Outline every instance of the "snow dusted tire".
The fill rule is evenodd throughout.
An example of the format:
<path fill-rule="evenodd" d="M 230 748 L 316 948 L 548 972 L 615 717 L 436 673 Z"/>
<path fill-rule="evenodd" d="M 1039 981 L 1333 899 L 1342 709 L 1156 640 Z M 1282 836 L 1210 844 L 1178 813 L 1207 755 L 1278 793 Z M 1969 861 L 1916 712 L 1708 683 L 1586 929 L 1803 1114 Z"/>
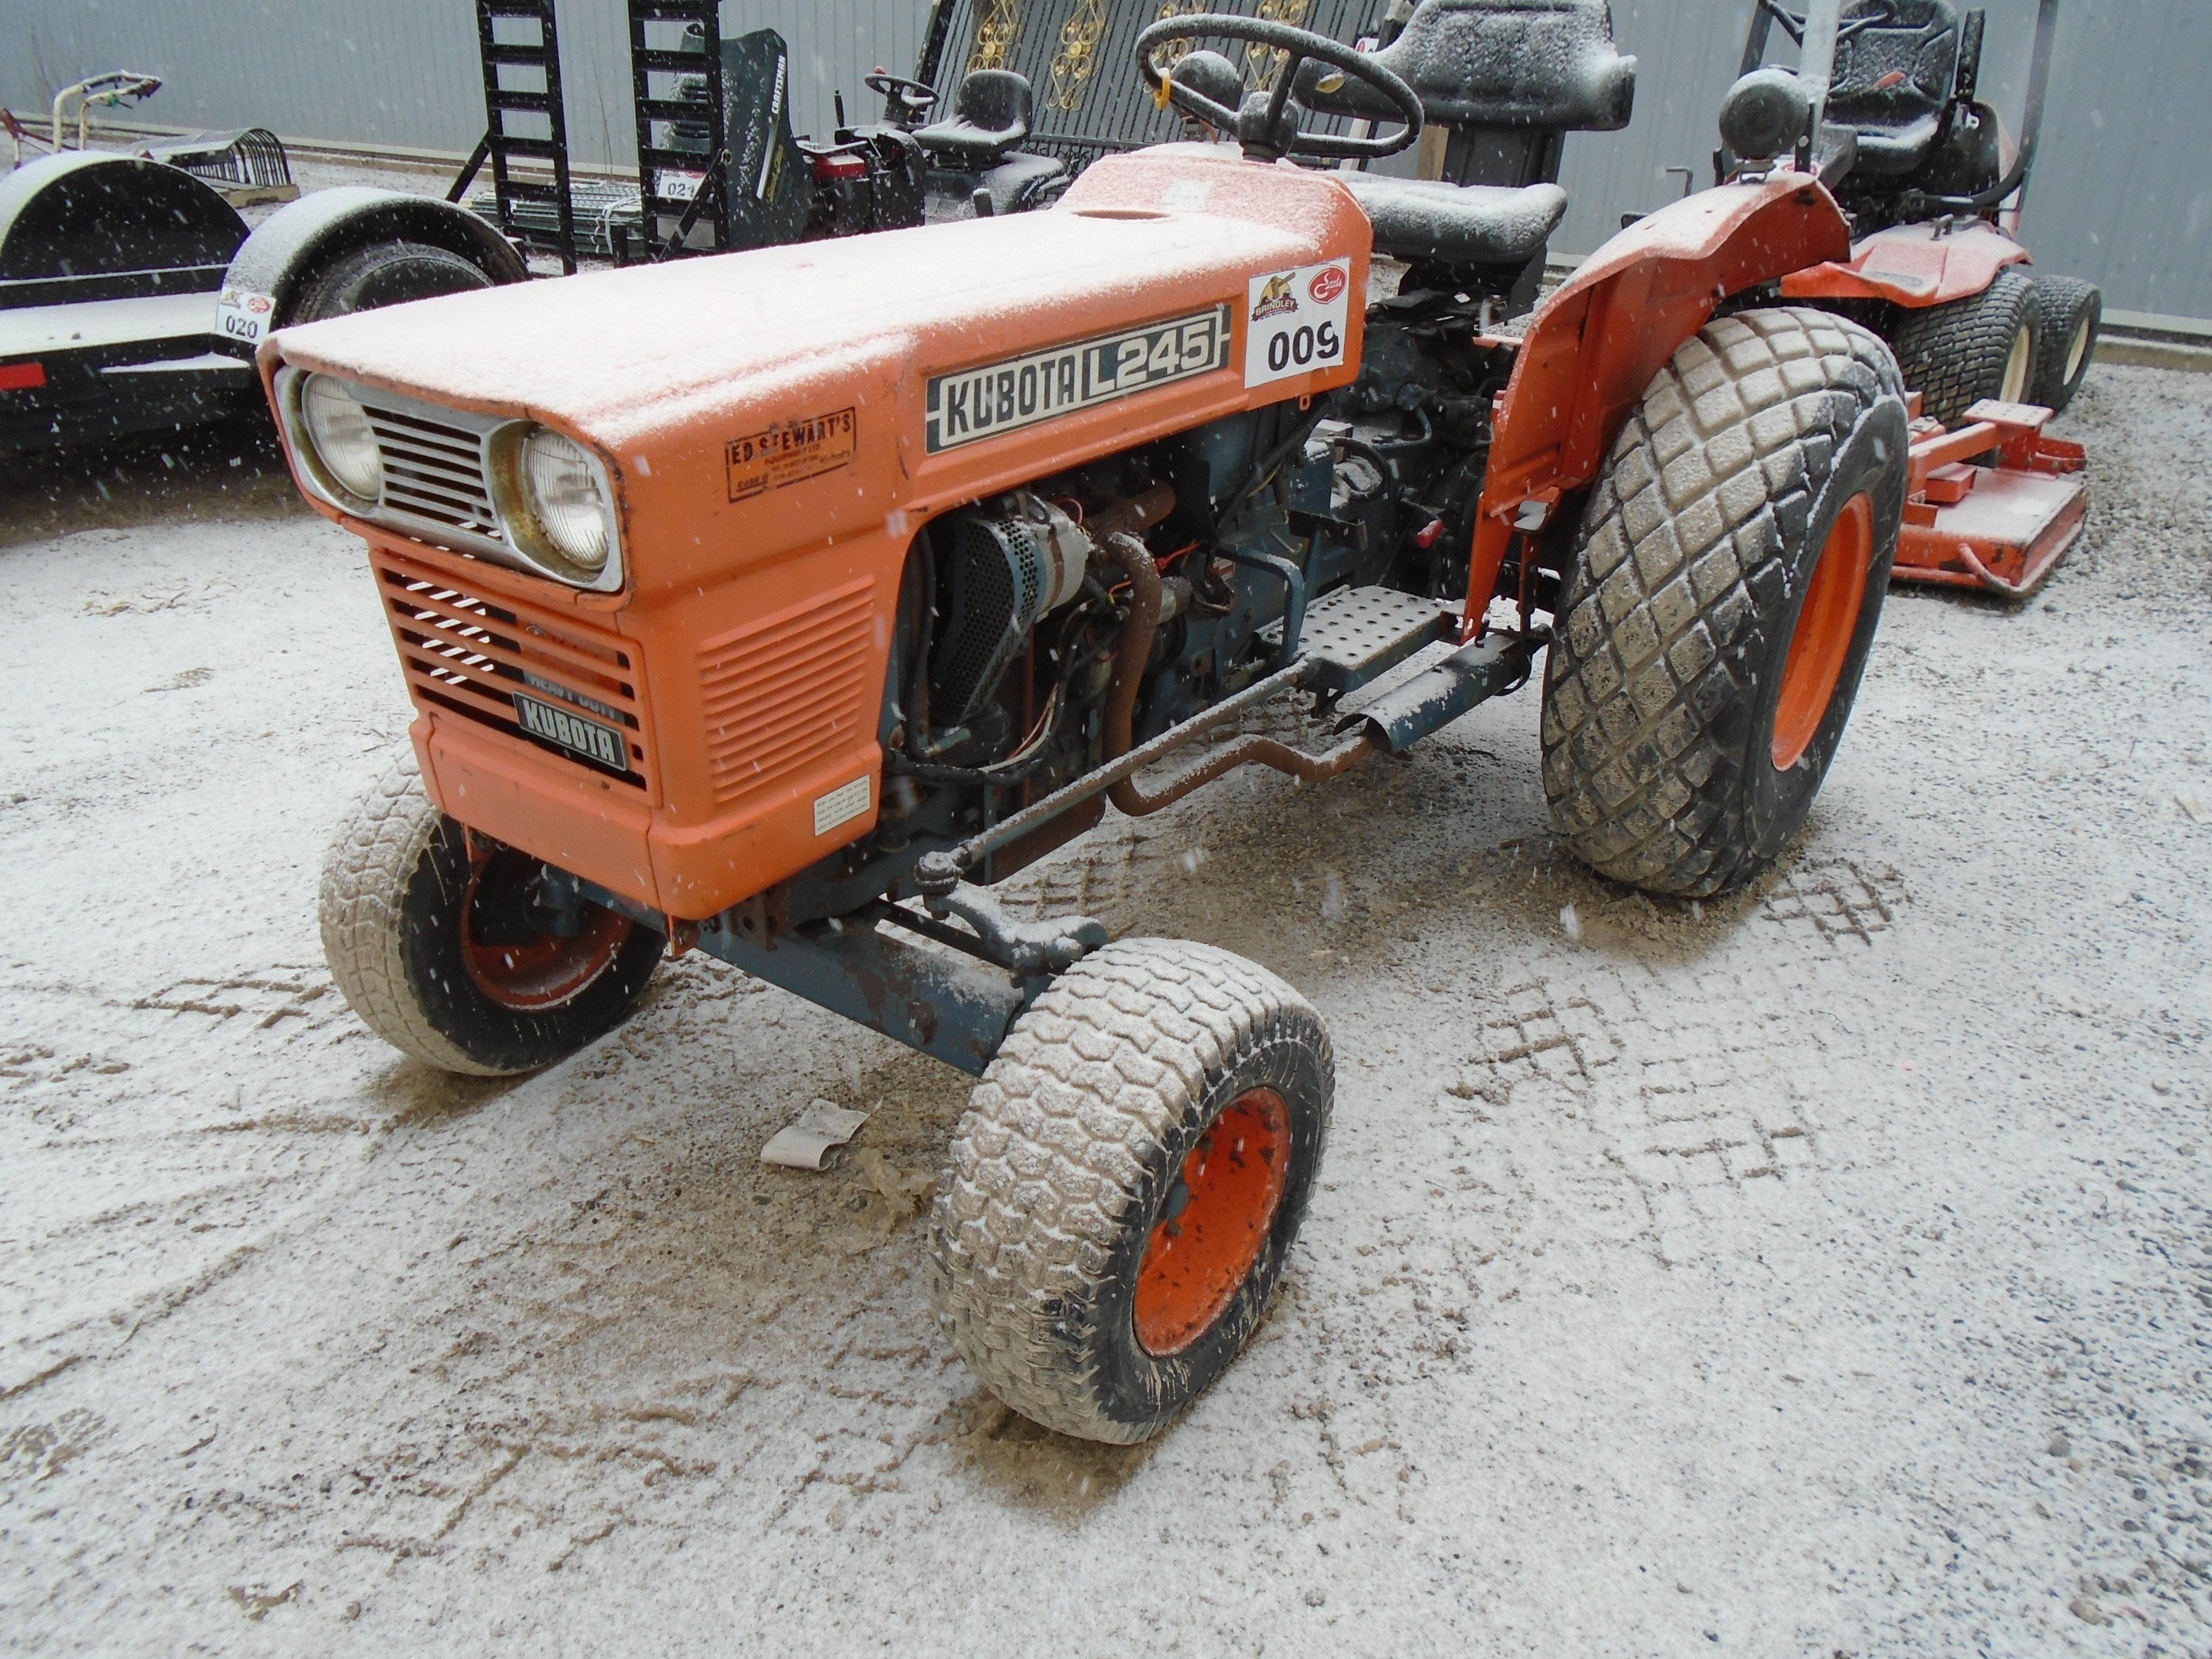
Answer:
<path fill-rule="evenodd" d="M 1227 1369 L 1256 1327 L 1301 1224 L 1328 1133 L 1334 1081 L 1333 1051 L 1318 1013 L 1288 985 L 1254 963 L 1203 944 L 1143 939 L 1110 944 L 1075 964 L 1017 1019 L 959 1122 L 933 1208 L 932 1291 L 939 1323 L 972 1370 L 1007 1406 L 1049 1429 L 1089 1440 L 1134 1444 L 1162 1431 Z"/>
<path fill-rule="evenodd" d="M 1966 409 L 1982 399 L 2027 402 L 2038 356 L 2040 329 L 2035 285 L 2020 268 L 2006 267 L 1978 295 L 1940 305 L 1904 311 L 1893 333 L 1896 356 L 1907 386 L 1923 393 L 1923 413 L 1948 428 L 1957 428 Z"/>
<path fill-rule="evenodd" d="M 2042 332 L 2027 401 L 2059 412 L 2068 407 L 2086 376 L 2093 359 L 2101 323 L 2101 294 L 2096 284 L 2063 276 L 2045 275 L 2033 278 Z"/>
<path fill-rule="evenodd" d="M 1582 514 L 1547 666 L 1541 729 L 1545 787 L 1555 830 L 1601 875 L 1656 893 L 1702 897 L 1740 885 L 1771 861 L 1802 825 L 1840 738 L 1877 625 L 1901 520 L 1907 473 L 1907 422 L 1898 366 L 1878 337 L 1825 311 L 1777 307 L 1717 319 L 1677 351 L 1627 421 Z"/>
<path fill-rule="evenodd" d="M 401 1052 L 436 1068 L 465 1075 L 507 1076 L 545 1066 L 595 1040 L 630 1013 L 663 952 L 663 936 L 597 906 L 585 905 L 565 935 L 535 900 L 538 864 L 512 849 L 480 848 L 473 859 L 465 830 L 425 798 L 411 750 L 357 801 L 325 858 L 319 893 L 320 931 L 328 968 L 349 1005 L 368 1027 Z"/>
<path fill-rule="evenodd" d="M 286 324 L 321 320 L 405 302 L 495 286 L 494 278 L 479 265 L 447 249 L 412 241 L 395 240 L 372 244 L 349 252 L 310 276 L 287 312 Z"/>

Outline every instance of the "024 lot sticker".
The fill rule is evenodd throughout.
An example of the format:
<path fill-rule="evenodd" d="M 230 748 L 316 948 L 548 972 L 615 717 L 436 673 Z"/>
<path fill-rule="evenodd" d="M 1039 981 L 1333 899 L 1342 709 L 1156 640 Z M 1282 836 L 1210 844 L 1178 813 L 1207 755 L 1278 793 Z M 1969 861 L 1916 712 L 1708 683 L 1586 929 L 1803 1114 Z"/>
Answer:
<path fill-rule="evenodd" d="M 1246 386 L 1255 386 L 1317 371 L 1340 368 L 1345 361 L 1351 279 L 1348 258 L 1251 277 L 1248 285 L 1246 338 L 1243 375 Z"/>

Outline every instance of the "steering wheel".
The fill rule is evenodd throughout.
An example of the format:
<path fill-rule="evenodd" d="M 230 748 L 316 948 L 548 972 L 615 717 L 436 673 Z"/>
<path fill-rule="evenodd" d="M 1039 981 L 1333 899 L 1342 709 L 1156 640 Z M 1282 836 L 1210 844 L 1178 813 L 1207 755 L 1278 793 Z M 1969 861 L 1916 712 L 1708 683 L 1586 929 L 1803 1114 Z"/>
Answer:
<path fill-rule="evenodd" d="M 1166 17 L 1144 29 L 1134 46 L 1139 73 L 1156 97 L 1212 127 L 1235 132 L 1247 158 L 1271 161 L 1287 155 L 1332 159 L 1388 156 L 1415 143 L 1425 123 L 1419 98 L 1401 77 L 1367 55 L 1316 33 L 1263 19 L 1219 13 Z M 1197 38 L 1238 41 L 1286 54 L 1270 93 L 1249 94 L 1240 109 L 1231 109 L 1195 88 L 1179 83 L 1153 61 L 1153 52 L 1167 41 Z M 1404 124 L 1397 133 L 1363 137 L 1305 131 L 1286 109 L 1300 67 L 1307 59 L 1327 64 L 1348 77 L 1362 81 L 1389 102 Z"/>
<path fill-rule="evenodd" d="M 865 88 L 884 97 L 892 118 L 902 126 L 909 126 L 932 112 L 939 95 L 927 82 L 889 73 L 880 69 L 862 77 Z"/>

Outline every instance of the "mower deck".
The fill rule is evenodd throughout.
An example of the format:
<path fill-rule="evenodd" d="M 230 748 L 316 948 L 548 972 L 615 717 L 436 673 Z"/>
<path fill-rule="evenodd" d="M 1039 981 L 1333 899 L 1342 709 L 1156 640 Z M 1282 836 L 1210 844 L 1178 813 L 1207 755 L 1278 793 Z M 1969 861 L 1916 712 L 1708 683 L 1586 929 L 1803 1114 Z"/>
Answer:
<path fill-rule="evenodd" d="M 1893 575 L 1894 580 L 1980 588 L 2015 599 L 2031 594 L 2081 538 L 2086 517 L 2086 486 L 2071 476 L 2084 466 L 2083 447 L 2042 434 L 2051 411 L 2035 406 L 1983 401 L 1967 410 L 1967 424 L 1952 432 L 1923 422 L 1916 423 L 1907 502 Z M 1987 456 L 1993 449 L 2000 459 L 1994 467 L 1966 459 Z"/>

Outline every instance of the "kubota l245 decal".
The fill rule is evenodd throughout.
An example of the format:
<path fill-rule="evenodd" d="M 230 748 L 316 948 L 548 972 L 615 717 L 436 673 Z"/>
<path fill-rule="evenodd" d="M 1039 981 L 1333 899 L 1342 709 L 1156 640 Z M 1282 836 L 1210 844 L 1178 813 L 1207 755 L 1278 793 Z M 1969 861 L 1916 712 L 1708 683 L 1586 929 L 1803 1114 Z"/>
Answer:
<path fill-rule="evenodd" d="M 1231 307 L 1224 304 L 1200 313 L 932 378 L 927 386 L 925 448 L 932 454 L 1018 429 L 1228 366 L 1231 334 Z"/>

